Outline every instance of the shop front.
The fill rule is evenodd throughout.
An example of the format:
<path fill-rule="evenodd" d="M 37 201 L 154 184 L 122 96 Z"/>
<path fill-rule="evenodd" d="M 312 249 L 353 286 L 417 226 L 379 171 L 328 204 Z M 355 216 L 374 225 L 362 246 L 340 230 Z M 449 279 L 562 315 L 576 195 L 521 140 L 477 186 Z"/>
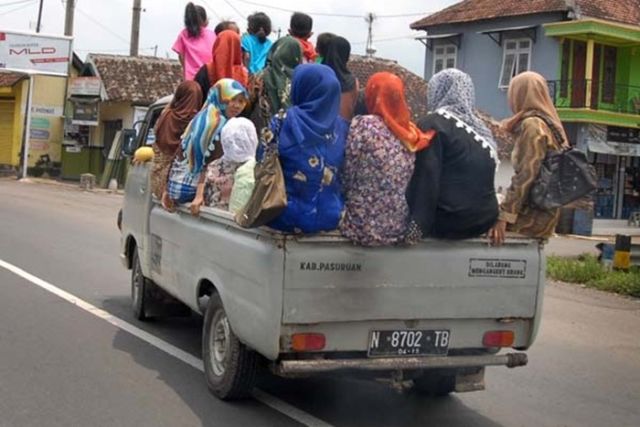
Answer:
<path fill-rule="evenodd" d="M 594 215 L 596 219 L 627 219 L 635 212 L 640 212 L 640 129 L 624 127 L 592 124 L 580 125 L 579 138 L 579 145 L 587 149 L 598 178 L 598 185 L 594 200 Z"/>

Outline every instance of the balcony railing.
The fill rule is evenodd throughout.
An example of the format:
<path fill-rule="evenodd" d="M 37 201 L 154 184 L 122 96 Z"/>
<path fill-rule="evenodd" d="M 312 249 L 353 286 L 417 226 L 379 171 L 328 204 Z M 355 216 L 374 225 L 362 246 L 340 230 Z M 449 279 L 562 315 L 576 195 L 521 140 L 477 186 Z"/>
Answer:
<path fill-rule="evenodd" d="M 556 107 L 560 109 L 567 108 L 586 108 L 598 111 L 604 111 L 629 114 L 640 115 L 640 86 L 634 86 L 615 84 L 603 81 L 579 80 L 558 80 L 549 82 L 550 93 Z M 587 93 L 590 88 L 591 96 L 587 99 Z"/>

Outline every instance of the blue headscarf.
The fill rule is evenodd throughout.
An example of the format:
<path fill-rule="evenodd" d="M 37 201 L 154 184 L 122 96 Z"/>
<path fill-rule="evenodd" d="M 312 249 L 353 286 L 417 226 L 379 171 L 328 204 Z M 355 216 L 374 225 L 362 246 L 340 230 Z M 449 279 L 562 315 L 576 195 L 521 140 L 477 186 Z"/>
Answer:
<path fill-rule="evenodd" d="M 181 146 L 184 160 L 188 165 L 189 172 L 195 175 L 200 173 L 214 151 L 219 139 L 221 131 L 227 120 L 226 115 L 226 106 L 232 99 L 241 94 L 248 98 L 247 90 L 236 80 L 226 78 L 218 81 L 210 90 L 204 106 L 191 121 L 183 134 Z"/>
<path fill-rule="evenodd" d="M 279 135 L 278 148 L 286 186 L 288 204 L 283 214 L 269 225 L 274 228 L 289 232 L 313 233 L 336 229 L 340 219 L 344 204 L 341 194 L 339 175 L 339 170 L 343 162 L 348 123 L 339 117 L 340 101 L 340 84 L 333 70 L 327 66 L 316 64 L 305 64 L 297 67 L 293 75 L 291 96 L 292 106 L 288 109 Z"/>

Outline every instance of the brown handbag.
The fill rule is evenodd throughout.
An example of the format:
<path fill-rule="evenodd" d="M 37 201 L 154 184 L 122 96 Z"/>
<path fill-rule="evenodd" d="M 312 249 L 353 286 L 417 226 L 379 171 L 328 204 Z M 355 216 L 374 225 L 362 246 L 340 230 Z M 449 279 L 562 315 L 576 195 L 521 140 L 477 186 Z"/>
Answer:
<path fill-rule="evenodd" d="M 244 207 L 237 212 L 234 219 L 242 228 L 252 228 L 259 227 L 268 223 L 275 219 L 283 212 L 287 205 L 287 198 L 284 177 L 279 159 L 277 144 L 277 138 L 284 118 L 280 115 L 276 117 L 275 133 L 268 129 L 263 130 L 261 140 L 264 150 L 264 155 L 261 161 L 256 164 L 254 173 L 255 177 L 255 183 L 253 191 L 249 200 Z"/>

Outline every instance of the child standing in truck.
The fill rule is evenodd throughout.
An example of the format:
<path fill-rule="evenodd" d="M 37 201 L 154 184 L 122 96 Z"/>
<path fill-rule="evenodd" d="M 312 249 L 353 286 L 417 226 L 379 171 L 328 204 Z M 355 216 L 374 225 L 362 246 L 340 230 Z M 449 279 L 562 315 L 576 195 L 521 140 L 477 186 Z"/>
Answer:
<path fill-rule="evenodd" d="M 248 70 L 250 75 L 255 74 L 265 68 L 268 53 L 273 43 L 268 38 L 272 30 L 270 18 L 264 13 L 258 12 L 248 17 L 248 34 L 243 35 L 241 42 L 244 58 L 244 63 Z"/>
<path fill-rule="evenodd" d="M 303 55 L 306 63 L 315 63 L 317 58 L 317 53 L 313 44 L 308 40 L 313 34 L 312 30 L 313 24 L 313 19 L 307 14 L 296 12 L 291 16 L 289 33 L 292 37 L 296 38 L 301 45 L 303 50 Z"/>

